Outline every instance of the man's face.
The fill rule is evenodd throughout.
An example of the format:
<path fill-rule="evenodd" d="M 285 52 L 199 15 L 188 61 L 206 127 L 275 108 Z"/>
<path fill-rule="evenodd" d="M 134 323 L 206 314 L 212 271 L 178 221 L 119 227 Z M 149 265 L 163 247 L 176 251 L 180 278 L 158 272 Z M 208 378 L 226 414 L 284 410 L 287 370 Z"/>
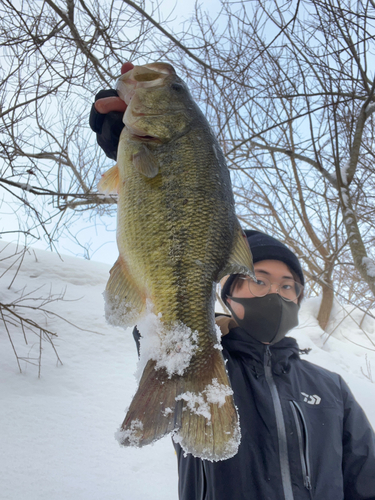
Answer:
<path fill-rule="evenodd" d="M 283 262 L 276 260 L 263 260 L 254 264 L 254 270 L 258 280 L 267 279 L 271 284 L 268 293 L 276 293 L 282 283 L 294 282 L 293 276 L 288 266 Z M 232 297 L 245 298 L 253 298 L 254 296 L 251 292 L 249 286 L 248 279 L 239 279 L 231 293 Z M 243 319 L 244 315 L 244 309 L 243 305 L 233 301 L 227 297 L 227 301 L 238 318 Z M 297 304 L 299 299 L 296 299 L 292 301 Z"/>

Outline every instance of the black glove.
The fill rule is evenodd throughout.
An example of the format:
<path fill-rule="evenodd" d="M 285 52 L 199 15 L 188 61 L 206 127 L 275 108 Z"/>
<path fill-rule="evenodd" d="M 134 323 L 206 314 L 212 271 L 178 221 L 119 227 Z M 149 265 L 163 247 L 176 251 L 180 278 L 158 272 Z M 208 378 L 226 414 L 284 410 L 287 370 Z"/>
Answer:
<path fill-rule="evenodd" d="M 137 327 L 138 326 L 135 326 L 132 333 L 133 333 L 133 337 L 136 343 L 137 350 L 138 354 L 138 358 L 140 358 L 140 341 L 141 335 Z"/>
<path fill-rule="evenodd" d="M 124 126 L 122 120 L 123 116 L 123 112 L 114 111 L 104 114 L 99 113 L 96 109 L 94 105 L 92 105 L 89 122 L 91 128 L 97 135 L 97 141 L 99 145 L 104 151 L 107 157 L 116 160 L 119 137 Z M 107 97 L 118 96 L 117 90 L 112 89 L 107 90 L 102 90 L 96 95 L 95 100 Z"/>

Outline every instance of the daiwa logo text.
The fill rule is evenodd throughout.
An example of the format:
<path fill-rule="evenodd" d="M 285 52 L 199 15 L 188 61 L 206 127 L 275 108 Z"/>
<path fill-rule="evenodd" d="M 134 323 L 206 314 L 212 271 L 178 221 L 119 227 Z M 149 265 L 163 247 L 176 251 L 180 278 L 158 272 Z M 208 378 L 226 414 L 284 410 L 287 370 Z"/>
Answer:
<path fill-rule="evenodd" d="M 308 404 L 315 405 L 319 405 L 321 401 L 321 397 L 320 397 L 317 395 L 309 395 L 303 392 L 300 393 L 304 396 L 304 402 L 307 402 Z"/>

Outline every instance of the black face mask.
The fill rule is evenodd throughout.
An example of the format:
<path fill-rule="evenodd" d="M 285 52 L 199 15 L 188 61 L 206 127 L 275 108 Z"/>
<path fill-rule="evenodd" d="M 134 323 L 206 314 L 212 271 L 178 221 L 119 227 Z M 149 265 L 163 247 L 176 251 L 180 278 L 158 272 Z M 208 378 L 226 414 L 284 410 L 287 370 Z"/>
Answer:
<path fill-rule="evenodd" d="M 246 331 L 250 336 L 263 343 L 269 343 L 274 344 L 278 342 L 293 328 L 298 325 L 298 317 L 299 305 L 284 300 L 277 294 L 269 294 L 263 297 L 246 298 L 228 297 L 232 300 L 240 304 L 244 307 L 244 315 L 243 319 L 238 318 L 229 305 L 228 306 L 234 318 L 240 327 Z"/>

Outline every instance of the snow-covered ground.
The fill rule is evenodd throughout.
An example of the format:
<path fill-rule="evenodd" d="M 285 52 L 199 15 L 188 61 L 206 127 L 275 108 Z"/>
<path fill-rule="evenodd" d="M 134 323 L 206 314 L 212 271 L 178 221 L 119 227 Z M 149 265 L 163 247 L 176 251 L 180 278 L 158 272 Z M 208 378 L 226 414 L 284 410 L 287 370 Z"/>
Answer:
<path fill-rule="evenodd" d="M 109 265 L 68 257 L 62 262 L 57 255 L 38 250 L 27 252 L 17 276 L 12 284 L 19 261 L 3 275 L 13 260 L 6 258 L 14 252 L 15 246 L 0 242 L 0 302 L 7 303 L 29 293 L 28 305 L 36 305 L 34 298 L 65 292 L 65 300 L 46 304 L 45 308 L 59 314 L 63 318 L 47 317 L 34 311 L 31 316 L 59 335 L 53 342 L 64 365 L 58 365 L 55 353 L 48 342 L 43 342 L 41 378 L 38 378 L 38 366 L 21 360 L 22 374 L 18 368 L 9 338 L 0 317 L 0 450 L 0 500 L 7 500 L 100 500 L 113 498 L 136 500 L 177 500 L 177 471 L 174 450 L 169 437 L 143 449 L 121 448 L 113 436 L 121 423 L 136 386 L 135 377 L 137 355 L 131 331 L 107 325 L 103 316 L 103 291 L 108 277 Z M 350 316 L 336 303 L 328 330 L 330 337 L 319 330 L 316 319 L 320 298 L 306 299 L 301 311 L 299 327 L 292 332 L 302 348 L 311 348 L 308 360 L 344 376 L 375 428 L 375 321 L 367 317 L 363 322 L 364 333 L 358 326 L 364 314 L 355 309 Z M 26 346 L 22 332 L 9 325 L 11 338 L 20 357 L 38 358 L 40 345 L 37 335 L 28 334 Z"/>

